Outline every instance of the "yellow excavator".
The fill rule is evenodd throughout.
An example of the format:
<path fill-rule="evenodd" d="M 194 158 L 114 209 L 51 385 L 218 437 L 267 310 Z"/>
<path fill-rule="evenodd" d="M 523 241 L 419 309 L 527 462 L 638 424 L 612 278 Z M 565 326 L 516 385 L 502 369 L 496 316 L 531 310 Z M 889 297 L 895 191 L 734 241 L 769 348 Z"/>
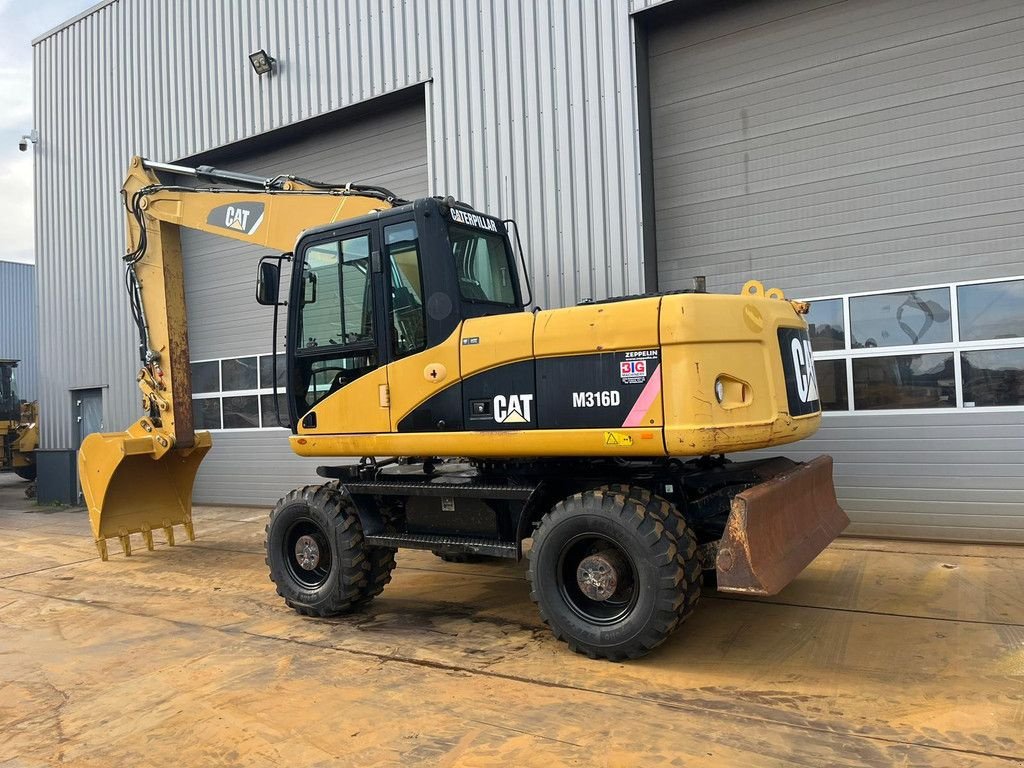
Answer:
<path fill-rule="evenodd" d="M 206 167 L 192 168 L 134 158 L 122 190 L 127 222 L 126 286 L 139 335 L 143 416 L 124 432 L 88 435 L 80 448 L 79 471 L 97 547 L 105 560 L 110 537 L 130 555 L 132 533 L 153 548 L 153 532 L 162 528 L 170 545 L 178 524 L 193 538 L 191 495 L 197 468 L 212 444 L 209 432 L 194 430 L 180 227 L 202 230 L 274 250 L 257 264 L 256 301 L 274 308 L 274 364 L 285 371 L 282 413 L 295 454 L 322 459 L 323 484 L 294 489 L 277 502 L 266 529 L 266 560 L 280 596 L 299 613 L 324 617 L 353 611 L 380 593 L 391 578 L 397 548 L 406 547 L 454 556 L 527 557 L 531 595 L 554 634 L 579 653 L 612 659 L 637 658 L 661 643 L 694 609 L 703 586 L 764 596 L 778 592 L 849 524 L 836 500 L 829 456 L 798 464 L 783 458 L 732 461 L 724 454 L 794 442 L 816 431 L 821 412 L 803 304 L 750 280 L 739 295 L 708 294 L 698 280 L 692 290 L 591 301 L 559 310 L 532 309 L 516 225 L 448 197 L 404 201 L 382 187 L 317 182 L 292 176 L 264 178 Z M 276 342 L 279 309 L 284 308 L 287 334 L 280 362 Z"/>
<path fill-rule="evenodd" d="M 21 478 L 33 484 L 36 477 L 35 450 L 38 444 L 38 432 L 37 421 L 38 407 L 36 402 L 24 402 L 19 397 L 16 384 L 16 370 L 20 361 L 11 359 L 0 359 L 0 470 L 11 470 Z M 26 491 L 26 495 L 33 497 L 35 488 L 32 484 Z"/>

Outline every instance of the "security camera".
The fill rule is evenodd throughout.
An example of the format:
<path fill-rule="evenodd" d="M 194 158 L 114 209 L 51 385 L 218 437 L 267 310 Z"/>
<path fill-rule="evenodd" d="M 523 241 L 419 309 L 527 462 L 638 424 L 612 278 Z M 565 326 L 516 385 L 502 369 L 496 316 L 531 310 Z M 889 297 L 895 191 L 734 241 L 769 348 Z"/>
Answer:
<path fill-rule="evenodd" d="M 34 129 L 28 134 L 22 135 L 19 141 L 19 150 L 23 152 L 27 151 L 30 145 L 38 142 L 38 132 Z"/>
<path fill-rule="evenodd" d="M 23 152 L 27 151 L 29 146 L 29 141 L 27 137 L 22 137 L 19 142 L 19 150 Z"/>

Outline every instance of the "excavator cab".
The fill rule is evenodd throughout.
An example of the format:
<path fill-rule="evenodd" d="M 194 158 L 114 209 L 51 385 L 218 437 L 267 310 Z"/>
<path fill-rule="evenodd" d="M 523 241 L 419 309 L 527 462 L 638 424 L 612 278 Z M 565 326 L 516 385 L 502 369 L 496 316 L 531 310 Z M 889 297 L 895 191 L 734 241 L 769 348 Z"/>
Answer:
<path fill-rule="evenodd" d="M 275 307 L 287 306 L 288 341 L 286 359 L 289 424 L 316 428 L 315 406 L 329 395 L 367 375 L 379 371 L 378 387 L 386 385 L 387 365 L 443 343 L 466 319 L 522 311 L 524 305 L 516 255 L 504 223 L 449 200 L 426 198 L 354 220 L 307 230 L 296 244 L 287 301 L 279 301 L 281 258 L 265 258 L 258 267 L 257 302 Z M 387 414 L 368 416 L 354 412 L 345 424 L 355 433 L 389 432 L 391 427 Z"/>

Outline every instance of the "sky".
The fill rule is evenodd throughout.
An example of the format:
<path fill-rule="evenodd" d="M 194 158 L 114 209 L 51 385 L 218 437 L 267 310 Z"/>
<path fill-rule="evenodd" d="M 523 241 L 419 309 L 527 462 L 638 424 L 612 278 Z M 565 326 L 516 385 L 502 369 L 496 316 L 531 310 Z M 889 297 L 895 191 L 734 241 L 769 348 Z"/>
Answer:
<path fill-rule="evenodd" d="M 0 261 L 34 262 L 33 225 L 33 149 L 21 153 L 18 148 L 19 138 L 33 129 L 32 102 L 32 39 L 96 4 L 97 0 L 0 0 L 0 125 Z"/>

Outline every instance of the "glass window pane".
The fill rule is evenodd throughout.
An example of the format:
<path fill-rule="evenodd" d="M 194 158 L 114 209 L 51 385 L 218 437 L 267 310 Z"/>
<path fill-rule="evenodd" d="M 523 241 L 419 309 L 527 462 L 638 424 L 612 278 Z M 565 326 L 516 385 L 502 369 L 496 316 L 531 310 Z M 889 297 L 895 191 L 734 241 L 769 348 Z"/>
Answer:
<path fill-rule="evenodd" d="M 193 417 L 195 429 L 221 429 L 220 399 L 216 397 L 213 398 L 201 398 L 193 399 Z"/>
<path fill-rule="evenodd" d="M 815 360 L 815 369 L 820 401 L 822 410 L 848 410 L 848 390 L 845 360 Z"/>
<path fill-rule="evenodd" d="M 961 357 L 964 392 L 964 407 L 970 407 L 1017 405 L 1024 405 L 1024 348 L 963 352 Z"/>
<path fill-rule="evenodd" d="M 1024 337 L 1024 280 L 1002 282 L 958 287 L 958 307 L 961 341 Z"/>
<path fill-rule="evenodd" d="M 222 391 L 228 391 L 254 389 L 258 388 L 257 379 L 257 357 L 226 359 L 221 362 L 222 368 Z"/>
<path fill-rule="evenodd" d="M 273 355 L 260 356 L 260 388 L 267 389 L 273 387 L 272 375 Z M 278 388 L 282 390 L 285 386 L 286 376 L 286 359 L 284 354 L 277 355 L 277 380 Z"/>
<path fill-rule="evenodd" d="M 278 401 L 280 416 L 280 425 L 278 422 L 274 407 L 274 396 L 271 394 L 265 394 L 260 396 L 261 406 L 262 428 L 272 428 L 281 426 L 287 427 L 289 423 L 289 417 L 285 395 L 278 394 Z"/>
<path fill-rule="evenodd" d="M 369 235 L 364 235 L 332 243 L 318 245 L 307 250 L 303 267 L 304 292 L 302 304 L 300 348 L 307 348 L 368 342 L 373 340 L 372 316 L 373 312 L 371 285 L 369 278 Z"/>
<path fill-rule="evenodd" d="M 224 428 L 259 428 L 259 406 L 257 396 L 252 396 L 232 396 L 223 398 L 223 420 Z"/>
<path fill-rule="evenodd" d="M 416 226 L 413 221 L 385 227 L 384 234 L 389 263 L 391 286 L 391 317 L 393 337 L 392 344 L 396 357 L 401 357 L 426 348 L 426 321 L 424 304 L 422 296 L 421 269 Z"/>
<path fill-rule="evenodd" d="M 812 301 L 809 312 L 805 319 L 808 324 L 813 351 L 837 350 L 845 348 L 845 332 L 842 299 Z"/>
<path fill-rule="evenodd" d="M 851 338 L 853 348 L 868 348 L 948 342 L 952 341 L 949 288 L 932 289 L 856 297 L 850 298 Z"/>
<path fill-rule="evenodd" d="M 449 231 L 453 255 L 456 261 L 461 294 L 464 299 L 473 302 L 482 302 L 515 305 L 515 295 L 513 284 L 514 265 L 510 253 L 505 246 L 505 238 L 501 235 L 452 224 Z"/>
<path fill-rule="evenodd" d="M 956 407 L 954 370 L 952 353 L 925 354 L 853 359 L 853 372 L 855 410 Z"/>
<path fill-rule="evenodd" d="M 219 365 L 218 361 L 211 361 L 207 362 L 191 363 L 192 391 L 195 393 L 212 393 L 220 391 L 219 378 Z"/>

